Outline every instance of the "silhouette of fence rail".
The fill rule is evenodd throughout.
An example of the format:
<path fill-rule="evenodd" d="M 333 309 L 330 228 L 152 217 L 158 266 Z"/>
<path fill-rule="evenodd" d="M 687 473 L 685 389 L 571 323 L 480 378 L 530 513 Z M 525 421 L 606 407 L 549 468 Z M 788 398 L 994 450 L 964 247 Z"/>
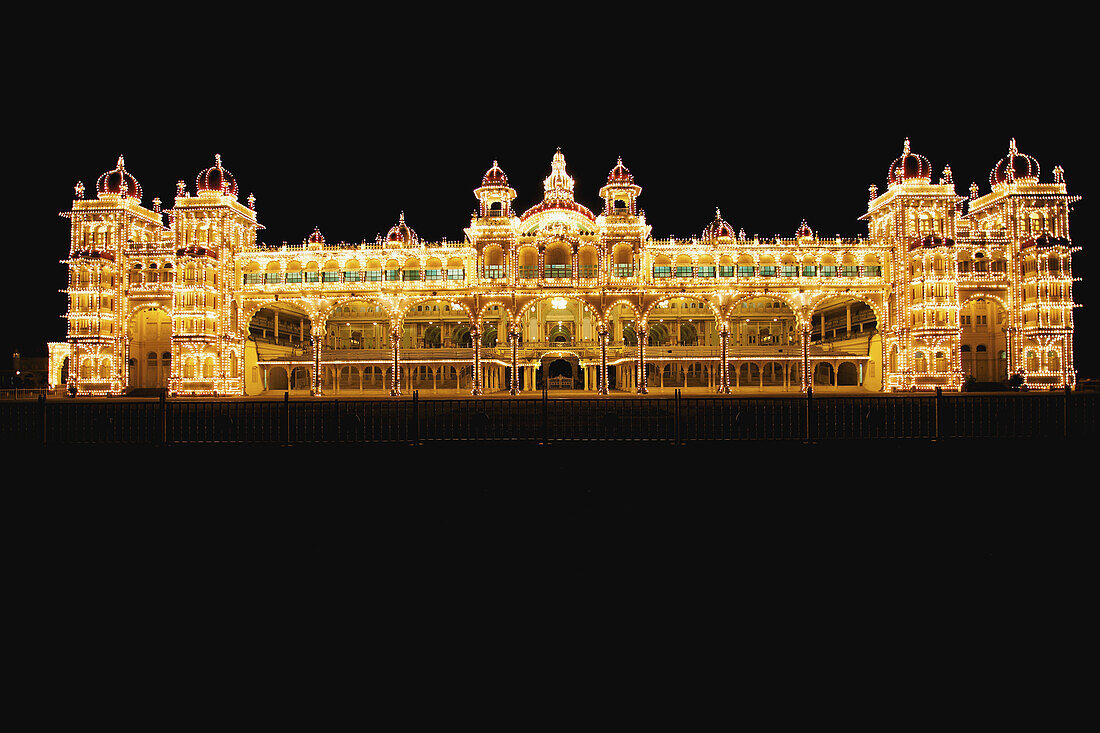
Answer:
<path fill-rule="evenodd" d="M 0 401 L 0 441 L 12 444 L 64 445 L 69 444 L 216 444 L 425 443 L 435 441 L 489 440 L 545 443 L 560 441 L 651 441 L 677 443 L 705 441 L 779 440 L 808 441 L 856 439 L 1065 438 L 1097 438 L 1098 393 L 963 394 L 746 397 L 692 397 L 604 398 L 549 398 L 546 392 L 535 398 L 503 399 L 419 399 L 419 395 L 386 399 L 358 399 L 210 400 L 49 399 Z"/>

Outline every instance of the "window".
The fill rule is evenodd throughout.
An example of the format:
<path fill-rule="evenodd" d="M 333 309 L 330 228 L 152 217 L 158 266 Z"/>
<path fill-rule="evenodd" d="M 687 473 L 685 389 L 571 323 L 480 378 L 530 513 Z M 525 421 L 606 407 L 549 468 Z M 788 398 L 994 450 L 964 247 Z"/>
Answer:
<path fill-rule="evenodd" d="M 655 265 L 653 268 L 653 278 L 663 278 L 670 277 L 672 272 L 671 266 L 661 266 Z"/>
<path fill-rule="evenodd" d="M 533 279 L 537 277 L 537 266 L 531 265 L 521 265 L 518 269 L 518 276 L 522 279 Z"/>
<path fill-rule="evenodd" d="M 286 275 L 286 283 L 298 283 L 302 282 L 302 273 L 299 271 L 295 272 L 288 272 Z"/>
<path fill-rule="evenodd" d="M 261 273 L 245 273 L 245 277 L 244 282 L 246 285 L 259 284 L 262 282 L 263 274 Z"/>
<path fill-rule="evenodd" d="M 692 266 L 688 265 L 676 265 L 676 276 L 688 278 L 692 277 Z"/>
<path fill-rule="evenodd" d="M 420 270 L 403 270 L 402 273 L 402 279 L 406 281 L 420 281 Z"/>
<path fill-rule="evenodd" d="M 858 267 L 854 266 L 845 265 L 843 268 L 843 277 L 858 277 Z"/>
<path fill-rule="evenodd" d="M 797 265 L 782 265 L 782 277 L 798 277 L 798 269 Z"/>
<path fill-rule="evenodd" d="M 624 264 L 616 264 L 614 267 L 614 275 L 617 277 L 629 277 L 633 276 L 633 264 L 629 263 Z"/>
<path fill-rule="evenodd" d="M 438 280 L 442 279 L 442 275 L 441 270 L 437 269 L 431 269 L 425 271 L 425 279 L 430 280 Z"/>
<path fill-rule="evenodd" d="M 826 265 L 821 267 L 821 277 L 835 277 L 837 274 L 837 267 L 832 265 Z"/>
<path fill-rule="evenodd" d="M 765 277 L 775 277 L 777 274 L 777 266 L 766 266 L 761 267 L 761 275 Z"/>
<path fill-rule="evenodd" d="M 715 277 L 716 271 L 715 266 L 700 266 L 698 269 L 698 277 Z"/>
<path fill-rule="evenodd" d="M 339 282 L 339 277 L 340 273 L 333 271 L 327 271 L 322 274 L 322 282 Z"/>
<path fill-rule="evenodd" d="M 720 277 L 733 277 L 735 273 L 734 266 L 730 265 L 720 265 L 719 268 L 719 273 Z"/>
<path fill-rule="evenodd" d="M 867 277 L 881 277 L 882 273 L 882 267 L 879 265 L 864 266 L 864 275 Z"/>
<path fill-rule="evenodd" d="M 752 277 L 754 273 L 754 267 L 750 265 L 739 265 L 737 268 L 737 275 L 740 277 Z"/>
<path fill-rule="evenodd" d="M 500 279 L 505 277 L 505 269 L 504 265 L 488 265 L 486 268 L 486 276 L 491 279 Z"/>
<path fill-rule="evenodd" d="M 453 268 L 447 270 L 447 280 L 460 280 L 464 279 L 464 268 Z"/>
<path fill-rule="evenodd" d="M 566 278 L 570 277 L 569 266 L 565 264 L 551 264 L 546 266 L 546 277 L 551 278 Z"/>
<path fill-rule="evenodd" d="M 344 282 L 355 282 L 359 281 L 359 271 L 344 271 Z"/>
<path fill-rule="evenodd" d="M 817 272 L 817 267 L 813 265 L 804 265 L 802 274 L 806 277 L 812 277 L 816 276 Z"/>
<path fill-rule="evenodd" d="M 983 315 L 977 315 L 977 325 L 987 325 L 987 315 L 981 314 Z"/>
<path fill-rule="evenodd" d="M 268 284 L 276 284 L 281 282 L 282 278 L 282 274 L 278 272 L 268 272 L 264 274 L 264 282 Z"/>
<path fill-rule="evenodd" d="M 379 270 L 368 270 L 363 272 L 363 280 L 370 282 L 378 282 L 382 280 L 383 271 Z"/>
<path fill-rule="evenodd" d="M 385 270 L 385 281 L 399 281 L 401 278 L 400 274 L 400 270 Z"/>
<path fill-rule="evenodd" d="M 578 268 L 578 274 L 580 278 L 595 278 L 597 275 L 597 266 L 593 265 L 580 265 Z"/>
<path fill-rule="evenodd" d="M 319 282 L 320 278 L 320 273 L 315 271 L 310 272 L 305 272 L 305 281 L 312 283 Z"/>
<path fill-rule="evenodd" d="M 967 326 L 971 324 L 971 316 L 965 314 L 960 316 L 961 325 Z"/>

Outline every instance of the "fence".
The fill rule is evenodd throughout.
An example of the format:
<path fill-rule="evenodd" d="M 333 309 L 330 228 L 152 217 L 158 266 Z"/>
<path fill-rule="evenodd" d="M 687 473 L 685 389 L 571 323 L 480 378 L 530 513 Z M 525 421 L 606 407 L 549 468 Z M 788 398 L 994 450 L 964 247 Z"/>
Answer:
<path fill-rule="evenodd" d="M 482 399 L 420 400 L 417 394 L 397 399 L 375 399 L 225 400 L 0 400 L 0 439 L 6 443 L 49 445 L 82 444 L 177 444 L 232 443 L 301 444 L 340 443 L 420 443 L 448 440 L 493 440 L 544 443 L 560 441 L 661 441 L 675 443 L 722 440 L 785 440 L 1019 438 L 1096 438 L 1099 394 L 1070 392 L 990 395 L 954 394 L 949 395 L 789 396 L 771 398 L 683 397 L 677 391 L 674 397 L 576 399 L 562 398 Z"/>

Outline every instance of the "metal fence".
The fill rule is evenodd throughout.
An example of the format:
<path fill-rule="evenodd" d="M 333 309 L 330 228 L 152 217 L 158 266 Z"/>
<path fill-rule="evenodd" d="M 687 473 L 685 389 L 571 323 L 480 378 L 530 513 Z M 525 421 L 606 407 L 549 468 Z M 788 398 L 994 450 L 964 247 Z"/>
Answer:
<path fill-rule="evenodd" d="M 10 444 L 203 444 L 226 443 L 291 444 L 350 443 L 426 443 L 434 441 L 490 440 L 541 443 L 564 441 L 654 441 L 676 443 L 722 440 L 799 441 L 858 439 L 1061 438 L 1089 439 L 1100 435 L 1097 426 L 1099 393 L 983 394 L 743 397 L 684 397 L 677 391 L 673 397 L 623 398 L 549 398 L 545 392 L 535 399 L 419 399 L 419 395 L 386 399 L 353 399 L 207 400 L 0 400 L 0 441 Z"/>

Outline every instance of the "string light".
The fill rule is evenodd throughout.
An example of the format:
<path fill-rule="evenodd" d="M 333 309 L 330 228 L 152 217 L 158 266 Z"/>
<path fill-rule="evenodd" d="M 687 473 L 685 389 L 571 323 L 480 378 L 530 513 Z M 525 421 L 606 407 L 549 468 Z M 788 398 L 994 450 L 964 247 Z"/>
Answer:
<path fill-rule="evenodd" d="M 868 187 L 867 238 L 819 238 L 804 219 L 793 238 L 748 236 L 723 219 L 720 208 L 700 236 L 655 238 L 637 203 L 642 191 L 620 156 L 599 193 L 604 205 L 599 216 L 577 201 L 561 149 L 554 154 L 541 201 L 517 216 L 512 207 L 517 195 L 496 160 L 473 192 L 479 203 L 460 242 L 422 240 L 400 214 L 397 223 L 371 243 L 327 243 L 318 226 L 300 245 L 260 245 L 254 195 L 239 203 L 237 182 L 218 156 L 197 177 L 194 197 L 179 180 L 173 207 L 162 213 L 160 199 L 143 208 L 141 187 L 120 155 L 115 167 L 97 178 L 95 199 L 84 199 L 83 183 L 75 185 L 71 219 L 66 343 L 50 345 L 51 385 L 68 357 L 68 387 L 79 395 L 117 394 L 138 384 L 131 325 L 138 312 L 158 309 L 171 322 L 169 391 L 173 394 L 244 394 L 249 321 L 263 308 L 279 304 L 298 311 L 302 341 L 309 321 L 309 356 L 267 359 L 263 364 L 307 369 L 314 394 L 322 392 L 321 365 L 390 365 L 390 394 L 402 394 L 401 369 L 409 365 L 470 365 L 470 392 L 481 395 L 487 385 L 519 394 L 543 355 L 553 353 L 544 308 L 554 308 L 554 338 L 565 339 L 594 387 L 607 394 L 610 368 L 616 367 L 619 386 L 648 393 L 648 340 L 699 338 L 694 351 L 660 354 L 659 363 L 698 363 L 711 369 L 713 387 L 724 394 L 739 382 L 729 366 L 754 361 L 784 363 L 784 380 L 798 369 L 802 390 L 812 382 L 814 364 L 839 360 L 811 341 L 837 307 L 867 309 L 877 325 L 864 354 L 842 357 L 861 364 L 879 364 L 883 389 L 961 389 L 965 373 L 961 347 L 979 337 L 961 317 L 977 298 L 1004 311 L 1007 368 L 1033 386 L 1073 385 L 1071 255 L 1077 251 L 1067 236 L 1070 205 L 1062 166 L 1054 167 L 1054 183 L 1040 183 L 1039 161 L 1019 152 L 1014 139 L 990 173 L 991 191 L 982 197 L 972 184 L 968 197 L 956 195 L 950 165 L 933 185 L 932 164 L 905 140 L 901 156 L 889 166 L 885 191 Z M 356 301 L 369 307 L 375 336 L 389 353 L 357 360 L 327 355 L 323 345 L 336 310 Z M 436 326 L 436 313 L 419 322 L 412 309 L 426 305 L 451 313 L 437 325 L 471 337 L 470 357 L 420 354 L 421 345 L 402 350 L 406 322 Z M 746 353 L 744 324 L 754 323 L 754 302 L 771 302 L 783 312 L 767 316 L 786 351 Z M 707 318 L 679 311 L 698 306 Z M 970 269 L 979 259 L 995 269 Z"/>

